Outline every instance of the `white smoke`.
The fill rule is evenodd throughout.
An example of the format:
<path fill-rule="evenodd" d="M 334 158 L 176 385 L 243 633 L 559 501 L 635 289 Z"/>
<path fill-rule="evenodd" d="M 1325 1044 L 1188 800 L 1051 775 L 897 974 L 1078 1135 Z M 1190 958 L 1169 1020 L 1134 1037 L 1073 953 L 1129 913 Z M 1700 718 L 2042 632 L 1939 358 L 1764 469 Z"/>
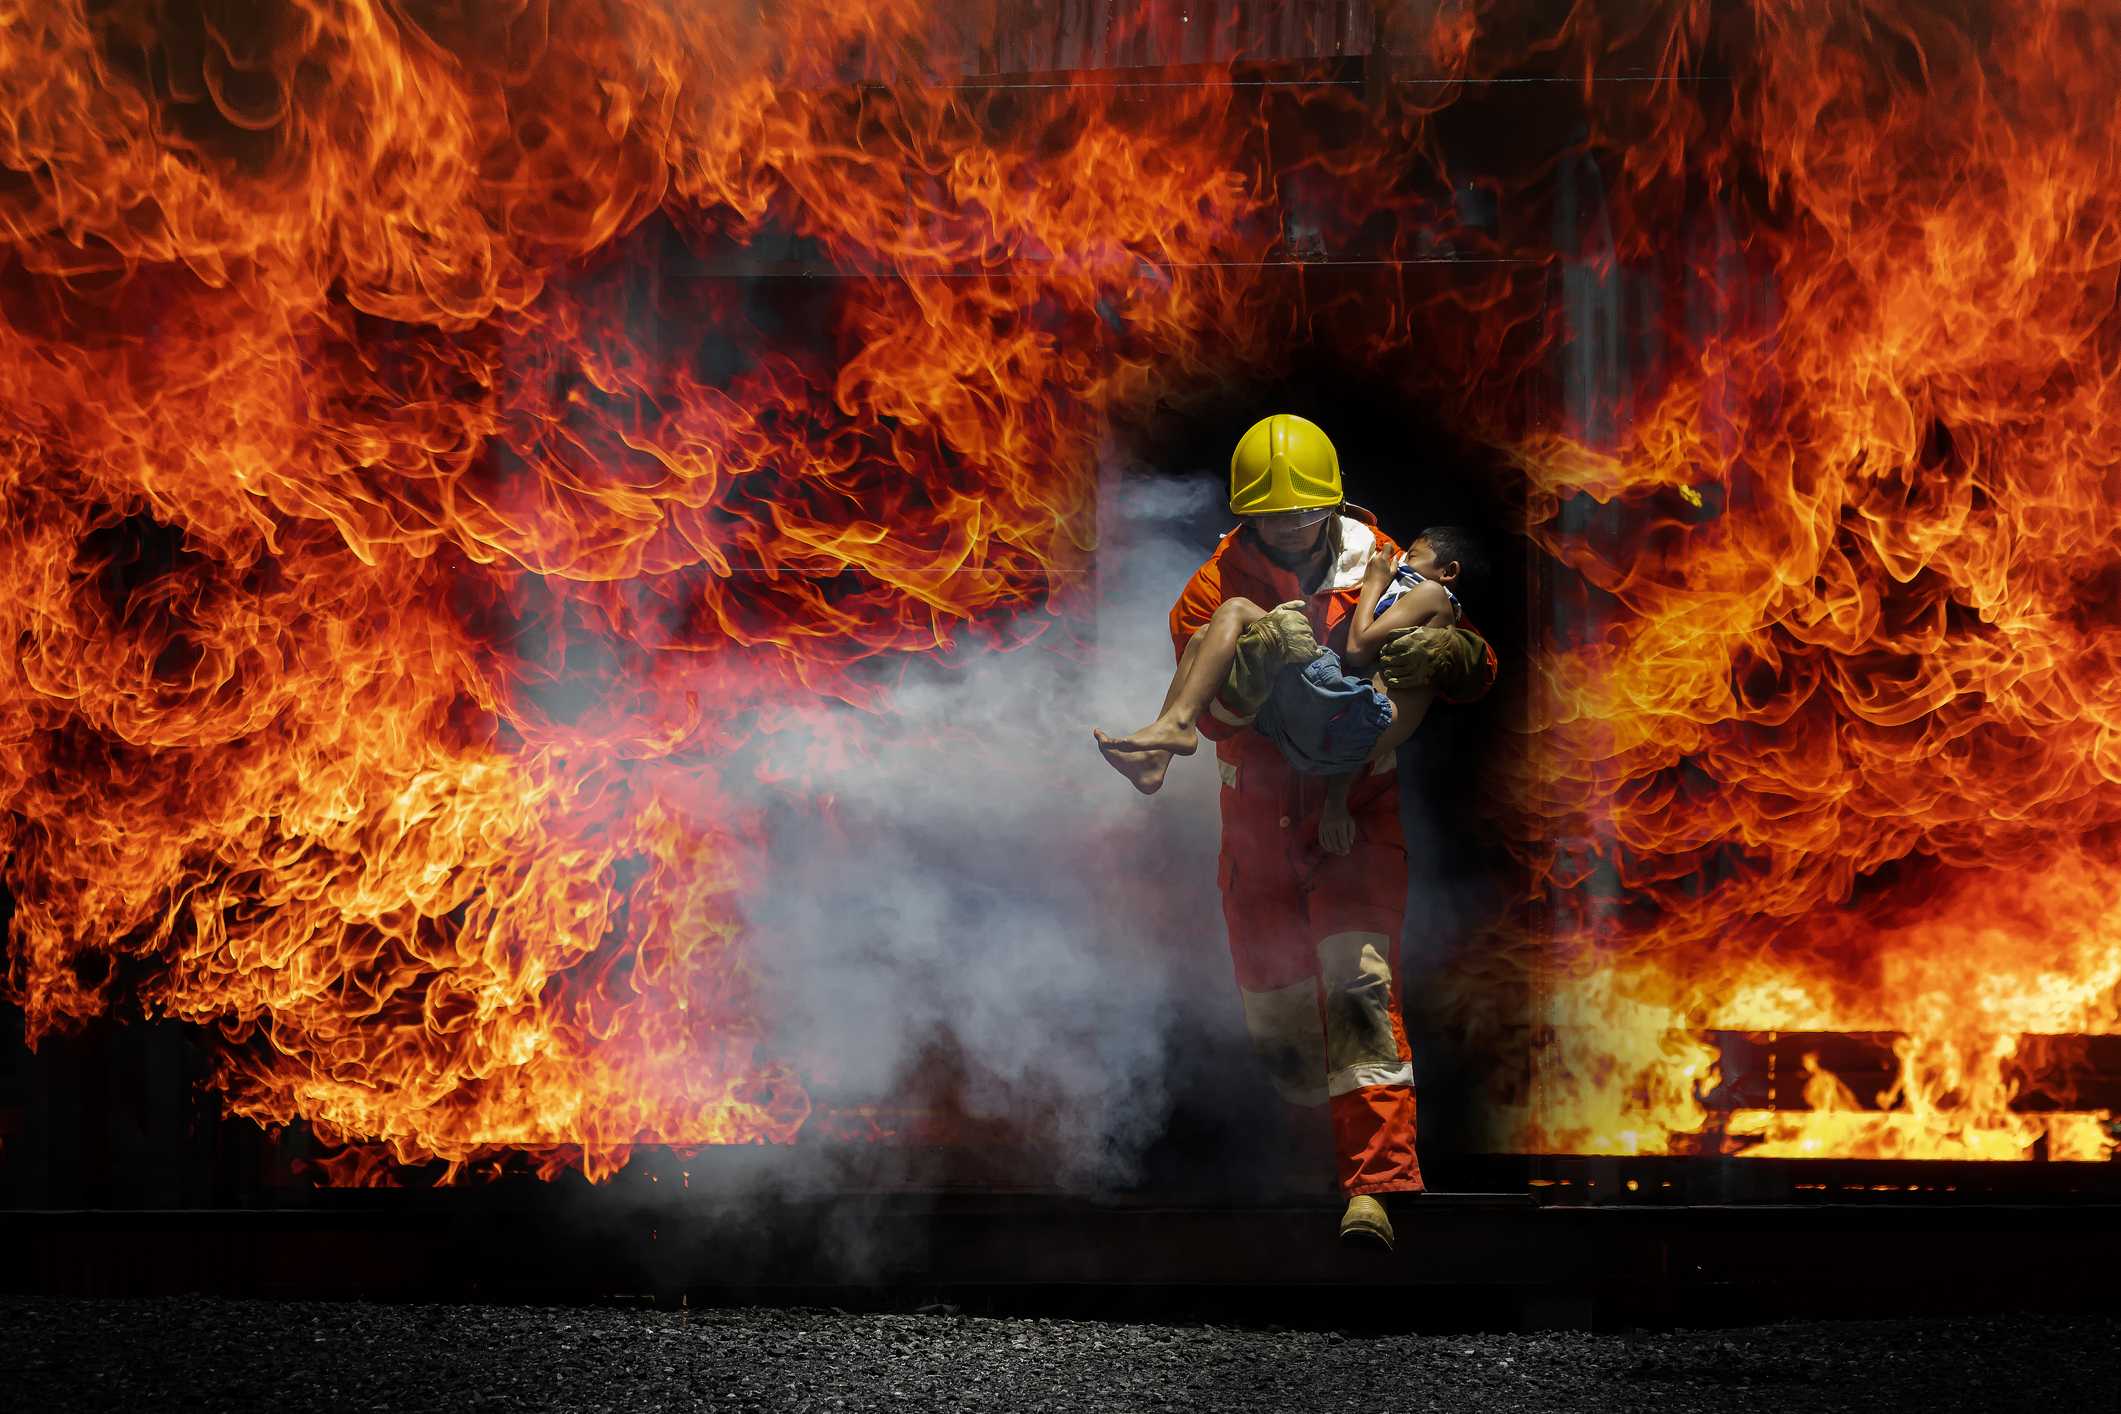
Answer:
<path fill-rule="evenodd" d="M 1173 666 L 1167 611 L 1222 529 L 1218 487 L 1211 479 L 1121 481 L 1108 499 L 1094 644 L 968 652 L 951 668 L 916 663 L 894 693 L 891 715 L 874 721 L 873 761 L 811 782 L 831 792 L 830 824 L 778 832 L 770 895 L 752 916 L 782 1023 L 780 1045 L 806 1062 L 818 1097 L 899 1094 L 941 1050 L 961 1058 L 959 1098 L 970 1115 L 1002 1119 L 1053 1152 L 1056 1180 L 1071 1187 L 1124 1181 L 1166 1117 L 1167 1046 L 1177 1008 L 1220 1005 L 1238 1027 L 1213 869 L 1218 829 L 1212 747 L 1174 764 L 1164 790 L 1145 799 L 1098 756 L 1090 727 L 1121 732 L 1147 723 L 1159 707 Z M 811 743 L 783 732 L 767 745 L 781 771 L 799 771 Z"/>

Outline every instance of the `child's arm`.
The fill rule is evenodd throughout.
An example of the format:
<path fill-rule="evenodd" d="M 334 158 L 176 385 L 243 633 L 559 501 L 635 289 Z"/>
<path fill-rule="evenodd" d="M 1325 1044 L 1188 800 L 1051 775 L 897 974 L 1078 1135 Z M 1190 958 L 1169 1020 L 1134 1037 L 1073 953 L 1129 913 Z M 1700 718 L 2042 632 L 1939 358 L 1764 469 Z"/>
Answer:
<path fill-rule="evenodd" d="M 1317 832 L 1320 846 L 1329 853 L 1344 856 L 1350 852 L 1354 838 L 1355 826 L 1347 806 L 1347 800 L 1356 772 L 1346 772 L 1329 776 L 1326 798 Z"/>
<path fill-rule="evenodd" d="M 1399 555 L 1380 544 L 1373 549 L 1367 562 L 1363 581 L 1359 589 L 1357 602 L 1349 622 L 1349 652 L 1353 655 L 1358 635 L 1372 625 L 1378 600 L 1392 582 L 1399 560 Z"/>
<path fill-rule="evenodd" d="M 1374 603 L 1382 592 L 1382 584 L 1373 591 L 1371 579 L 1367 578 L 1350 622 L 1344 666 L 1365 667 L 1374 662 L 1380 649 L 1391 636 L 1401 630 L 1432 625 L 1453 626 L 1457 620 L 1445 586 L 1431 581 L 1416 585 L 1398 598 L 1381 616 L 1374 615 Z"/>

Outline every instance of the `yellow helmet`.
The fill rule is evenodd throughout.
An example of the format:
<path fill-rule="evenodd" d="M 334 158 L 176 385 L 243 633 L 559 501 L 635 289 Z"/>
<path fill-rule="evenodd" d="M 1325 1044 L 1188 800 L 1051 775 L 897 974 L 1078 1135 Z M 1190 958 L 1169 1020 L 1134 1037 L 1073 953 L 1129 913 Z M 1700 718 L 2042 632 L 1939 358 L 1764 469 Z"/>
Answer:
<path fill-rule="evenodd" d="M 1267 515 L 1336 507 L 1344 500 L 1337 451 L 1321 428 L 1300 416 L 1277 414 L 1255 423 L 1240 439 L 1231 459 L 1230 510 L 1240 516 Z"/>

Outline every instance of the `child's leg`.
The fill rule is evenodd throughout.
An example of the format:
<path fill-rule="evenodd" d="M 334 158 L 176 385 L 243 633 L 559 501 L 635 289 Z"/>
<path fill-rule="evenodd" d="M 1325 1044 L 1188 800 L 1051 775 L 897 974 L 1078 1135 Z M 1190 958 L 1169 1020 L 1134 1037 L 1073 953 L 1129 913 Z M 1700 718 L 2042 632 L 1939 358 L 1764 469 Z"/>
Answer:
<path fill-rule="evenodd" d="M 1389 753 L 1411 736 L 1419 726 L 1437 695 L 1433 687 L 1410 688 L 1394 692 L 1387 690 L 1381 674 L 1373 679 L 1373 685 L 1387 696 L 1392 708 L 1392 721 L 1373 748 L 1369 760 L 1374 761 Z"/>
<path fill-rule="evenodd" d="M 1199 743 L 1194 725 L 1226 681 L 1236 656 L 1238 637 L 1269 612 L 1244 598 L 1226 601 L 1188 643 L 1168 691 L 1162 711 L 1151 725 L 1121 738 L 1108 737 L 1101 730 L 1094 733 L 1102 750 L 1109 755 L 1157 751 L 1181 755 L 1194 754 Z"/>

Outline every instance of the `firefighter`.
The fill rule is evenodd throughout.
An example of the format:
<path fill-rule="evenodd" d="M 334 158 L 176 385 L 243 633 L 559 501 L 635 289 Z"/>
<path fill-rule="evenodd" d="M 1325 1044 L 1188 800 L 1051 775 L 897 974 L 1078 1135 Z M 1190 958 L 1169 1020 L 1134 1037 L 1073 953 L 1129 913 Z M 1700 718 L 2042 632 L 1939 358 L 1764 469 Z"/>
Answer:
<path fill-rule="evenodd" d="M 1277 1091 L 1295 1106 L 1327 1106 L 1342 1189 L 1349 1196 L 1339 1232 L 1343 1244 L 1390 1251 L 1394 1234 L 1378 1195 L 1420 1191 L 1411 1060 L 1401 1019 L 1396 957 L 1409 885 L 1395 755 L 1378 760 L 1357 779 L 1346 802 L 1356 824 L 1356 841 L 1345 856 L 1322 851 L 1317 836 L 1326 778 L 1300 773 L 1220 697 L 1197 725 L 1217 746 L 1222 827 L 1218 882 L 1248 1031 Z M 1373 546 L 1389 544 L 1370 513 L 1344 501 L 1337 452 L 1322 429 L 1301 417 L 1276 414 L 1256 424 L 1241 437 L 1231 460 L 1230 510 L 1242 520 L 1192 578 L 1170 614 L 1174 648 L 1180 653 L 1224 600 L 1241 597 L 1266 607 L 1300 600 L 1317 641 L 1345 654 L 1348 624 Z M 1379 666 L 1392 688 L 1432 685 L 1445 701 L 1479 697 L 1493 681 L 1496 662 L 1487 644 L 1463 623 L 1456 629 L 1410 631 L 1384 648 Z"/>

